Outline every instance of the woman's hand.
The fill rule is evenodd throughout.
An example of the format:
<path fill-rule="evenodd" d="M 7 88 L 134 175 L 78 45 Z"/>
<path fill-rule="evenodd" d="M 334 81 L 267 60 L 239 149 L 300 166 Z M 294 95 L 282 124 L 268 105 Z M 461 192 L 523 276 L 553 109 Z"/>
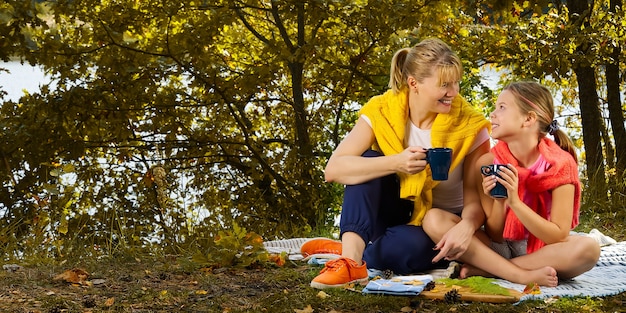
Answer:
<path fill-rule="evenodd" d="M 442 259 L 442 258 L 449 261 L 458 259 L 466 252 L 470 244 L 475 231 L 475 229 L 472 224 L 465 220 L 462 220 L 449 230 L 435 246 L 433 250 L 439 250 L 439 253 L 433 258 L 432 262 L 435 263 Z"/>
<path fill-rule="evenodd" d="M 420 172 L 424 170 L 427 164 L 426 157 L 426 150 L 421 147 L 414 146 L 407 148 L 397 155 L 398 159 L 398 168 L 397 172 L 400 172 L 410 174 L 415 174 Z"/>

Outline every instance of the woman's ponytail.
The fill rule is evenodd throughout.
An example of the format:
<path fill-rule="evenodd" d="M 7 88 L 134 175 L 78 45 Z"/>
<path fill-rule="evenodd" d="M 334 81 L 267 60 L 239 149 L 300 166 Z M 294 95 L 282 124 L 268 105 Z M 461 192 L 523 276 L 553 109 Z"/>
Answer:
<path fill-rule="evenodd" d="M 396 93 L 400 91 L 406 82 L 406 77 L 403 72 L 403 70 L 410 48 L 404 48 L 397 51 L 394 55 L 391 62 L 390 74 L 389 87 Z"/>

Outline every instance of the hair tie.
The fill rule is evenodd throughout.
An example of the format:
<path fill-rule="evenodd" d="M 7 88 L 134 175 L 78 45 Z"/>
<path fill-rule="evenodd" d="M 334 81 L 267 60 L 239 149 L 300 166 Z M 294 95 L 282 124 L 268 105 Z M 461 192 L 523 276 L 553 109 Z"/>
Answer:
<path fill-rule="evenodd" d="M 555 135 L 554 134 L 559 128 L 557 120 L 554 120 L 549 124 L 547 132 L 551 135 Z"/>

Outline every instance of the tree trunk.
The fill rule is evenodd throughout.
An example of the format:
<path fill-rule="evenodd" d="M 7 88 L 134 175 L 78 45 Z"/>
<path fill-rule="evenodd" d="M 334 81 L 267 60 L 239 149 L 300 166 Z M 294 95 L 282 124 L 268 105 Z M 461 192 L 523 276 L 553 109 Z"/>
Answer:
<path fill-rule="evenodd" d="M 586 168 L 590 191 L 596 191 L 594 196 L 606 200 L 607 194 L 604 160 L 602 149 L 602 141 L 601 132 L 602 118 L 600 113 L 599 98 L 597 92 L 597 86 L 595 77 L 595 70 L 588 61 L 582 57 L 578 60 L 575 60 L 573 67 L 579 87 L 579 97 L 585 154 Z M 588 19 L 590 10 L 587 0 L 568 1 L 570 16 L 573 23 L 579 26 L 589 27 Z M 585 56 L 589 46 L 588 42 L 584 42 L 577 47 L 580 56 Z"/>
<path fill-rule="evenodd" d="M 624 115 L 620 95 L 620 57 L 621 49 L 619 43 L 614 49 L 611 55 L 611 61 L 606 66 L 606 78 L 608 109 L 610 121 L 616 148 L 615 162 L 616 176 L 617 182 L 624 180 L 626 172 L 626 132 L 624 124 Z M 616 7 L 622 7 L 622 0 L 610 0 L 610 10 L 615 13 Z M 620 184 L 612 184 L 616 187 L 620 187 Z"/>

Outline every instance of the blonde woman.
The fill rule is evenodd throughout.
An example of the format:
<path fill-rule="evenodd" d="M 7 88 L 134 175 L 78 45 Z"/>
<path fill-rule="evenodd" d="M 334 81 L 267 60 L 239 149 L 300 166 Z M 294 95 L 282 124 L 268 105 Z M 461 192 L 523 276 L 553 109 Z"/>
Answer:
<path fill-rule="evenodd" d="M 361 108 L 359 118 L 351 131 L 330 157 L 325 170 L 326 181 L 346 185 L 340 223 L 340 241 L 321 239 L 310 240 L 301 247 L 304 256 L 319 253 L 339 253 L 341 258 L 327 263 L 322 271 L 310 284 L 315 288 L 337 287 L 350 283 L 368 281 L 367 268 L 392 271 L 396 274 L 409 274 L 447 265 L 445 260 L 436 264 L 431 261 L 435 255 L 434 244 L 422 227 L 422 218 L 431 208 L 437 207 L 463 219 L 448 230 L 446 243 L 441 248 L 451 257 L 462 254 L 466 250 L 475 231 L 482 225 L 484 217 L 479 194 L 479 174 L 473 170 L 478 158 L 489 151 L 489 123 L 483 115 L 473 109 L 459 94 L 459 83 L 462 77 L 461 61 L 448 45 L 437 39 L 426 39 L 412 47 L 399 50 L 394 55 L 391 65 L 389 91 L 374 97 Z M 426 148 L 447 147 L 453 151 L 448 180 L 434 181 L 426 161 Z"/>

